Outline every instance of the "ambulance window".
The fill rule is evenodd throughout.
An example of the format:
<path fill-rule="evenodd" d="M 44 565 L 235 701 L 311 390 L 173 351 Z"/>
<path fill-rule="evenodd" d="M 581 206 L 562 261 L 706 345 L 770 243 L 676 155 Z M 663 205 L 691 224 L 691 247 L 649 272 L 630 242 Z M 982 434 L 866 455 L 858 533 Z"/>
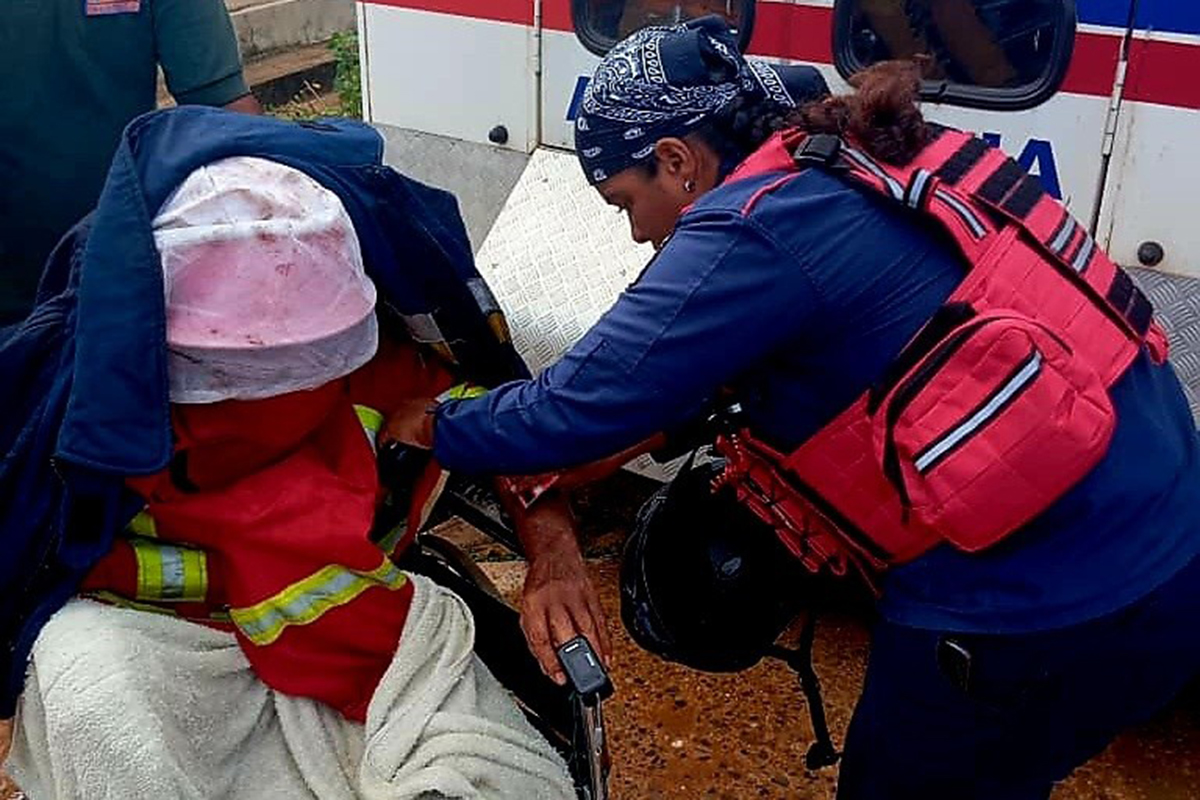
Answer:
<path fill-rule="evenodd" d="M 632 33 L 646 26 L 672 24 L 716 13 L 726 18 L 737 31 L 743 48 L 748 43 L 753 24 L 754 0 L 572 0 L 572 12 L 575 30 L 580 41 L 593 53 L 603 56 L 615 44 Z"/>
<path fill-rule="evenodd" d="M 835 5 L 834 48 L 836 65 L 844 78 L 877 62 L 892 59 L 917 59 L 922 65 L 925 81 L 921 96 L 928 100 L 975 107 L 1012 110 L 1034 107 L 1052 96 L 1061 83 L 1071 58 L 1075 29 L 1075 0 L 837 0 Z"/>

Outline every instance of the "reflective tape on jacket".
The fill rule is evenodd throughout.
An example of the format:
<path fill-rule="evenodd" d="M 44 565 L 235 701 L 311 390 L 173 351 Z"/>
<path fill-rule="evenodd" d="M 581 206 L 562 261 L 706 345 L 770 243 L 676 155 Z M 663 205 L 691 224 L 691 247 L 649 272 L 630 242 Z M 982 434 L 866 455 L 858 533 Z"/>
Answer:
<path fill-rule="evenodd" d="M 345 605 L 370 588 L 377 586 L 396 591 L 407 585 L 407 576 L 385 557 L 379 567 L 367 572 L 355 570 L 339 565 L 330 565 L 253 606 L 230 609 L 230 616 L 237 627 L 250 641 L 261 646 L 272 644 L 288 627 L 310 624 L 331 609 Z"/>
<path fill-rule="evenodd" d="M 145 602 L 204 602 L 208 585 L 207 558 L 205 551 L 180 546 L 157 540 L 134 537 L 128 540 L 136 557 L 137 569 L 137 584 L 136 599 Z"/>

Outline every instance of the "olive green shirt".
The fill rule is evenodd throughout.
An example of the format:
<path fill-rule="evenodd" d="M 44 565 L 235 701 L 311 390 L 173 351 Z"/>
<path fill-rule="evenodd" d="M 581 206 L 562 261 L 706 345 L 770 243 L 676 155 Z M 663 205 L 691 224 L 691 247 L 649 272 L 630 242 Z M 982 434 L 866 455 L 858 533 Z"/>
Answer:
<path fill-rule="evenodd" d="M 7 77 L 0 95 L 0 326 L 20 320 L 30 307 L 45 258 L 59 238 L 95 205 L 123 127 L 133 118 L 155 108 L 157 68 L 161 64 L 168 88 L 179 104 L 226 105 L 247 93 L 233 27 L 222 0 L 0 0 L 0 75 Z"/>

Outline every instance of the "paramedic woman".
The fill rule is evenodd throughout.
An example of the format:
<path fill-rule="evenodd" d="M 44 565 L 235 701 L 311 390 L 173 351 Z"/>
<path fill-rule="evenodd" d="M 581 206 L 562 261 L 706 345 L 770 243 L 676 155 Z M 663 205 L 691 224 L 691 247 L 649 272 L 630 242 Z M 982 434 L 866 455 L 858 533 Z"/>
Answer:
<path fill-rule="evenodd" d="M 447 469 L 527 474 L 601 460 L 701 415 L 721 387 L 736 388 L 752 432 L 784 453 L 795 449 L 873 385 L 964 278 L 964 259 L 929 226 L 828 171 L 808 168 L 788 181 L 780 170 L 729 177 L 734 168 L 782 127 L 849 136 L 879 162 L 903 165 L 925 146 L 932 134 L 915 103 L 917 78 L 903 65 L 884 64 L 858 76 L 856 94 L 797 105 L 765 66 L 743 59 L 723 22 L 709 17 L 682 26 L 644 29 L 618 45 L 597 68 L 577 121 L 576 146 L 586 175 L 607 202 L 629 215 L 633 238 L 659 248 L 653 263 L 572 350 L 535 380 L 507 384 L 478 399 L 444 403 L 429 414 L 415 406 L 389 420 L 391 436 L 433 450 Z M 1029 523 L 992 548 L 971 554 L 944 544 L 886 572 L 865 686 L 848 733 L 838 789 L 840 798 L 1046 798 L 1055 782 L 1105 747 L 1118 731 L 1162 708 L 1199 669 L 1200 639 L 1192 633 L 1200 607 L 1200 443 L 1179 382 L 1168 363 L 1156 363 L 1144 348 L 1110 391 L 1118 422 L 1098 466 Z"/>

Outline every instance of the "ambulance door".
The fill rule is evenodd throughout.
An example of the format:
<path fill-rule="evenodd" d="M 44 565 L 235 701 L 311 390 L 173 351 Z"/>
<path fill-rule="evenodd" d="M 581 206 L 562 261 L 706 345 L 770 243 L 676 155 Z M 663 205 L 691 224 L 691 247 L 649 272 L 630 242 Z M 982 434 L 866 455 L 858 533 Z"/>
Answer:
<path fill-rule="evenodd" d="M 1175 0 L 1139 0 L 1128 39 L 1127 56 L 1116 114 L 1098 238 L 1118 262 L 1127 266 L 1150 298 L 1171 339 L 1171 360 L 1187 391 L 1194 412 L 1200 420 L 1200 223 L 1196 211 L 1196 193 L 1200 178 L 1200 4 Z"/>
<path fill-rule="evenodd" d="M 1139 0 L 1128 48 L 1128 58 L 1117 116 L 1100 233 L 1118 263 L 1150 267 L 1167 272 L 1200 277 L 1200 231 L 1196 211 L 1196 196 L 1200 181 L 1200 21 L 1200 4 L 1175 0 Z"/>
<path fill-rule="evenodd" d="M 357 0 L 365 118 L 370 122 L 473 143 L 489 143 L 529 153 L 537 146 L 537 79 L 538 41 L 536 20 L 537 0 Z"/>

